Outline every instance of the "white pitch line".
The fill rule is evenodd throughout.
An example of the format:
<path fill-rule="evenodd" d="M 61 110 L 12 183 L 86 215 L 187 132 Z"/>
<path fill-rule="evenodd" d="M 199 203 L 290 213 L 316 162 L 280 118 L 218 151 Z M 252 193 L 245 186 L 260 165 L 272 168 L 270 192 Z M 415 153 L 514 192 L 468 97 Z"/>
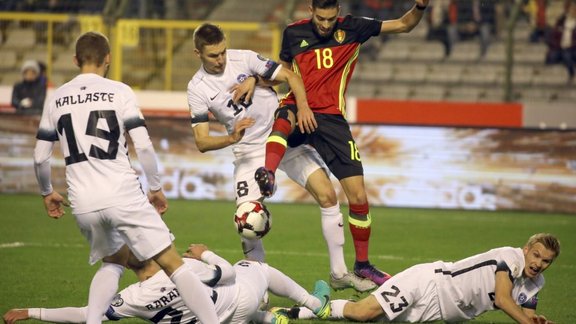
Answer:
<path fill-rule="evenodd" d="M 69 248 L 83 248 L 87 247 L 87 244 L 74 244 L 48 243 L 20 242 L 9 242 L 5 243 L 0 243 L 0 249 L 27 247 L 46 247 Z M 313 252 L 291 251 L 266 250 L 266 254 L 273 255 L 281 255 L 301 257 L 321 257 L 328 258 L 327 253 Z M 414 261 L 414 264 L 428 262 L 432 262 L 437 260 L 426 259 L 417 257 L 408 257 L 393 255 L 371 255 L 372 259 L 390 260 L 409 261 Z M 558 267 L 572 269 L 576 269 L 576 265 L 570 264 L 557 264 L 553 267 Z M 217 252 L 230 254 L 237 253 L 239 250 L 219 249 L 215 249 Z"/>
<path fill-rule="evenodd" d="M 72 244 L 50 243 L 44 243 L 22 242 L 9 242 L 7 243 L 0 243 L 0 249 L 12 248 L 29 247 L 42 247 L 75 248 L 79 248 L 86 247 L 89 245 L 85 244 Z"/>

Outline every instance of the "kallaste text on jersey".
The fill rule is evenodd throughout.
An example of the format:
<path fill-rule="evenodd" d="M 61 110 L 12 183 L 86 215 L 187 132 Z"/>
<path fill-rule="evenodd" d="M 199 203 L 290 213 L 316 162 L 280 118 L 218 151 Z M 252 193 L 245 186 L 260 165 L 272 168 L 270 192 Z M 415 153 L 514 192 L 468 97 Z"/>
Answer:
<path fill-rule="evenodd" d="M 95 92 L 93 93 L 89 93 L 60 97 L 55 100 L 56 106 L 58 108 L 66 105 L 70 105 L 81 104 L 91 102 L 114 102 L 114 93 L 100 92 Z"/>

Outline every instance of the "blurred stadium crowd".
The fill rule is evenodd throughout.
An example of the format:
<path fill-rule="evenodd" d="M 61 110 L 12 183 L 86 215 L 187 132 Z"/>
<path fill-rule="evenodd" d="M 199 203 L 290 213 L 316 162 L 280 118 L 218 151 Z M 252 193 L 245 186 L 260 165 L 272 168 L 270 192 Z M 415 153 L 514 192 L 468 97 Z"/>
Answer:
<path fill-rule="evenodd" d="M 576 29 L 571 22 L 576 20 L 576 4 L 573 0 L 432 0 L 425 19 L 411 33 L 404 35 L 373 38 L 363 47 L 348 94 L 356 97 L 407 100 L 504 101 L 508 54 L 512 56 L 512 100 L 519 101 L 569 102 L 576 99 L 574 80 L 574 59 L 576 55 Z M 209 20 L 215 22 L 263 23 L 261 31 L 239 35 L 231 34 L 235 42 L 229 46 L 256 50 L 275 59 L 279 53 L 273 53 L 269 44 L 273 39 L 267 32 L 267 23 L 282 25 L 298 19 L 308 18 L 308 0 L 270 0 L 264 1 L 204 0 L 0 0 L 0 13 L 12 12 L 69 14 L 71 19 L 54 25 L 54 44 L 48 85 L 58 86 L 71 78 L 76 71 L 71 63 L 73 41 L 79 33 L 79 22 L 72 18 L 78 15 L 99 15 L 107 28 L 113 28 L 118 19 L 162 19 L 167 21 L 188 20 Z M 21 65 L 30 60 L 37 60 L 45 64 L 47 43 L 46 22 L 0 19 L 0 85 L 11 86 L 22 79 Z M 140 30 L 140 41 L 137 47 L 124 53 L 123 81 L 138 89 L 165 90 L 162 69 L 165 42 L 161 30 Z M 341 0 L 343 14 L 350 13 L 384 20 L 397 18 L 413 4 L 413 0 Z M 183 91 L 197 64 L 190 56 L 192 45 L 189 31 L 182 31 L 173 48 L 175 68 L 171 77 L 171 90 Z M 521 9 L 517 19 L 513 19 L 515 5 L 519 1 Z M 571 38 L 562 34 L 568 26 L 573 28 Z M 509 36 L 513 44 L 513 51 L 507 52 L 506 47 Z M 515 29 L 509 29 L 511 20 L 515 20 Z"/>

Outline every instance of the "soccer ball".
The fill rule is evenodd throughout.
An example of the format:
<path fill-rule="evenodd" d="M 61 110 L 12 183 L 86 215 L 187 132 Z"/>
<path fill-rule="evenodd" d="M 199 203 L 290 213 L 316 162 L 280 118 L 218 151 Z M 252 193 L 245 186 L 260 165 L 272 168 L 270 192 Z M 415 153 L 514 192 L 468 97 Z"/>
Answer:
<path fill-rule="evenodd" d="M 258 201 L 248 201 L 239 205 L 234 216 L 234 220 L 238 233 L 243 237 L 247 239 L 259 239 L 265 236 L 270 231 L 272 222 L 271 215 L 265 206 Z"/>

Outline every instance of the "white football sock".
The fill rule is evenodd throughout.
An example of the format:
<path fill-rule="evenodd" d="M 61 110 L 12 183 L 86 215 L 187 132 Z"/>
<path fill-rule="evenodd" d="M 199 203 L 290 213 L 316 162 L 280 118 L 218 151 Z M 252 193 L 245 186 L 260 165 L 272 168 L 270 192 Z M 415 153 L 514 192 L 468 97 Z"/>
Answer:
<path fill-rule="evenodd" d="M 343 314 L 345 304 L 349 301 L 345 300 L 333 300 L 329 303 L 331 303 L 331 313 L 330 318 L 335 319 L 341 319 L 345 318 Z"/>
<path fill-rule="evenodd" d="M 264 262 L 265 256 L 265 252 L 263 246 L 262 239 L 250 240 L 243 238 L 241 238 L 243 252 L 246 259 L 254 261 Z"/>
<path fill-rule="evenodd" d="M 299 304 L 305 306 L 311 310 L 315 310 L 321 306 L 321 301 L 317 298 L 309 293 L 302 287 L 292 279 L 283 273 L 269 265 L 268 267 L 268 278 L 269 284 L 268 289 L 275 295 L 289 298 Z"/>
<path fill-rule="evenodd" d="M 345 263 L 343 246 L 345 242 L 343 217 L 338 202 L 335 206 L 324 208 L 320 208 L 321 212 L 321 216 L 322 232 L 328 248 L 331 272 L 336 278 L 340 278 L 348 271 Z"/>
<path fill-rule="evenodd" d="M 207 286 L 204 285 L 193 271 L 185 265 L 182 265 L 169 277 L 175 284 L 182 299 L 191 312 L 195 314 L 199 321 L 203 323 L 219 323 L 214 304 L 211 299 L 208 292 Z"/>
<path fill-rule="evenodd" d="M 90 287 L 88 301 L 88 306 L 86 318 L 86 324 L 98 324 L 102 322 L 102 318 L 109 306 L 118 290 L 119 280 L 123 273 L 124 267 L 117 264 L 103 262 L 101 266 L 95 274 L 92 280 Z"/>
<path fill-rule="evenodd" d="M 313 312 L 313 311 L 305 307 L 299 307 L 298 318 L 299 319 L 317 319 L 317 317 Z"/>

